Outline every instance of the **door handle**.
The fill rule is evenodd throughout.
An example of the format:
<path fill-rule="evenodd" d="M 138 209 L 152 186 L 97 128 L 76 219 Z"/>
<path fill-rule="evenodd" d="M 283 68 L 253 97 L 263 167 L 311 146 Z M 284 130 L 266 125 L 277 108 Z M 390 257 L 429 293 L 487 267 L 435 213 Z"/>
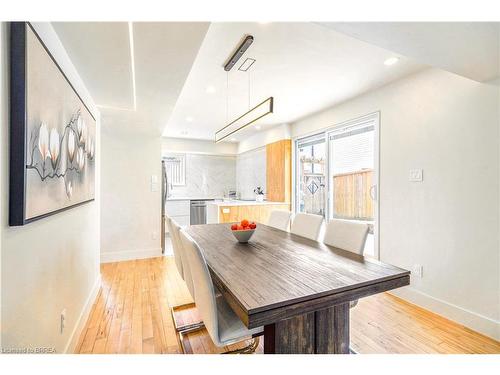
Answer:
<path fill-rule="evenodd" d="M 376 201 L 377 199 L 377 185 L 372 185 L 369 190 L 369 194 L 372 200 Z"/>

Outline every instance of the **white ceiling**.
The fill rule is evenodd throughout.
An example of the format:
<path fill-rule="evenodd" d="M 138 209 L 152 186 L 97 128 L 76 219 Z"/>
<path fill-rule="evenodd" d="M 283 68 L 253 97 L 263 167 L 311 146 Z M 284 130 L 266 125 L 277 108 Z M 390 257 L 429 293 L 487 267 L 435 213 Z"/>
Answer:
<path fill-rule="evenodd" d="M 132 85 L 128 27 L 127 23 L 98 22 L 88 23 L 84 22 L 70 23 L 52 23 L 52 24 L 72 61 L 86 85 L 96 103 L 125 108 L 133 108 L 133 92 Z"/>
<path fill-rule="evenodd" d="M 499 23 L 459 22 L 411 22 L 407 23 L 399 22 L 384 23 L 354 22 L 352 23 L 321 23 L 326 27 L 341 32 L 359 39 L 415 59 L 417 61 L 449 71 L 480 82 L 493 80 L 500 75 L 499 51 L 500 47 L 499 33 L 500 33 Z"/>
<path fill-rule="evenodd" d="M 173 109 L 208 28 L 209 24 L 192 22 L 133 23 L 134 60 L 132 61 L 128 22 L 64 22 L 52 24 L 77 69 L 96 103 L 100 107 L 103 120 L 103 129 L 114 125 L 126 130 L 160 134 Z M 134 96 L 132 66 L 135 68 L 136 108 L 134 108 Z"/>
<path fill-rule="evenodd" d="M 294 121 L 302 117 L 355 96 L 422 69 L 424 66 L 402 57 L 398 64 L 388 67 L 382 63 L 393 53 L 313 23 L 212 23 L 185 84 L 173 113 L 164 131 L 164 136 L 213 139 L 215 131 L 270 96 L 275 98 L 274 113 L 258 121 L 263 128 Z M 254 35 L 254 41 L 238 64 L 227 74 L 222 67 L 245 34 Z M 238 67 L 247 56 L 257 60 L 247 73 L 238 71 Z M 248 131 L 239 133 L 233 138 L 240 140 L 257 130 L 253 128 Z M 226 116 L 226 85 L 229 80 L 229 95 L 228 116 Z M 215 93 L 206 93 L 208 87 L 215 87 Z M 250 108 L 248 102 L 249 79 L 250 83 Z"/>
<path fill-rule="evenodd" d="M 132 61 L 128 22 L 62 22 L 53 25 L 68 53 L 101 111 L 104 131 L 114 124 L 124 131 L 145 132 L 175 137 L 213 139 L 215 131 L 269 96 L 275 97 L 274 113 L 259 121 L 262 130 L 279 124 L 288 123 L 408 75 L 429 65 L 436 66 L 479 81 L 485 81 L 498 77 L 499 26 L 495 23 L 204 23 L 189 22 L 133 23 L 134 57 Z M 245 34 L 253 35 L 255 40 L 241 60 L 251 56 L 257 60 L 248 73 L 237 71 L 238 63 L 228 75 L 223 69 L 224 63 Z M 388 67 L 382 63 L 395 54 L 402 58 L 398 64 Z M 234 138 L 240 140 L 257 131 L 253 126 Z M 213 88 L 215 92 L 207 93 L 207 87 Z M 134 109 L 134 81 L 136 105 Z M 135 82 L 132 73 L 135 67 Z"/>

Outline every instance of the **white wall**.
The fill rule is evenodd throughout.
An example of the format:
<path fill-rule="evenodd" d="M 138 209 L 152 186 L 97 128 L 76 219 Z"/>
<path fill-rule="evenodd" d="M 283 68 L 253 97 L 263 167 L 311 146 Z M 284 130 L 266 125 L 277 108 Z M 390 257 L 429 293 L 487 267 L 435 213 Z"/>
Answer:
<path fill-rule="evenodd" d="M 194 197 L 222 197 L 221 192 L 228 189 L 222 189 L 211 179 L 217 179 L 231 190 L 236 189 L 240 194 L 240 198 L 251 199 L 255 198 L 253 191 L 257 185 L 266 189 L 266 160 L 265 145 L 285 138 L 290 138 L 290 129 L 288 125 L 281 125 L 265 131 L 261 131 L 239 143 L 227 142 L 215 143 L 211 141 L 162 137 L 162 156 L 171 153 L 187 153 L 186 177 L 192 181 L 187 181 L 186 187 L 173 187 L 171 196 Z M 226 163 L 221 163 L 221 159 L 214 159 L 216 165 L 210 169 L 206 158 L 222 157 L 222 155 L 235 155 L 234 165 L 230 166 Z M 204 179 L 210 187 L 204 186 L 198 178 L 189 176 L 197 171 L 204 162 L 206 166 Z M 217 166 L 225 164 L 226 173 L 221 174 Z M 197 158 L 196 154 L 200 154 Z"/>
<path fill-rule="evenodd" d="M 129 259 L 138 259 L 161 255 L 160 233 L 161 229 L 161 140 L 160 136 L 126 132 L 120 132 L 120 125 L 115 124 L 112 118 L 102 117 L 102 161 L 101 192 L 102 199 L 101 222 L 101 261 L 105 262 Z M 151 178 L 155 174 L 158 179 L 158 190 L 153 192 L 151 188 Z"/>
<path fill-rule="evenodd" d="M 291 130 L 289 124 L 283 124 L 271 128 L 265 131 L 256 132 L 256 134 L 243 140 L 238 143 L 238 154 L 246 152 L 266 145 L 283 139 L 291 139 Z"/>
<path fill-rule="evenodd" d="M 236 189 L 236 156 L 219 154 L 213 155 L 198 154 L 186 153 L 186 184 L 183 186 L 173 186 L 171 190 L 172 197 L 185 197 L 195 199 L 204 199 L 221 198 L 228 195 L 228 191 Z"/>
<path fill-rule="evenodd" d="M 162 137 L 162 155 L 170 152 L 175 153 L 175 152 L 207 154 L 232 155 L 241 154 L 261 147 L 274 142 L 284 139 L 290 139 L 291 135 L 290 124 L 280 124 L 269 129 L 256 132 L 253 136 L 248 137 L 239 142 L 227 142 L 215 143 L 215 141 L 165 137 Z"/>
<path fill-rule="evenodd" d="M 265 145 L 284 139 L 290 139 L 291 135 L 290 124 L 282 124 L 269 129 L 257 132 L 252 136 L 246 138 L 239 142 L 237 151 L 236 180 L 237 191 L 240 193 L 241 198 L 246 199 L 254 199 L 256 195 L 252 192 L 257 186 L 261 186 L 266 194 L 266 165 L 267 161 Z"/>
<path fill-rule="evenodd" d="M 96 138 L 96 201 L 83 205 L 20 227 L 8 227 L 9 172 L 8 63 L 8 25 L 1 22 L 0 31 L 0 120 L 2 124 L 0 148 L 2 157 L 1 170 L 1 282 L 2 289 L 1 304 L 1 343 L 3 348 L 42 347 L 54 348 L 58 352 L 73 349 L 89 312 L 99 285 L 99 193 L 100 137 Z M 96 117 L 99 135 L 99 113 L 50 24 L 46 23 L 35 23 L 34 26 L 76 89 Z M 60 335 L 59 326 L 60 313 L 63 309 L 67 310 L 66 330 Z"/>
<path fill-rule="evenodd" d="M 258 186 L 262 187 L 262 188 L 266 194 L 266 166 L 267 160 L 266 147 L 264 146 L 239 154 L 236 161 L 236 177 L 237 191 L 239 192 L 242 199 L 255 199 L 254 189 Z"/>
<path fill-rule="evenodd" d="M 500 339 L 499 236 L 499 96 L 497 87 L 480 83 L 437 69 L 428 69 L 292 124 L 292 133 L 294 137 L 376 111 L 381 113 L 380 136 L 380 256 L 383 261 L 411 270 L 414 264 L 424 265 L 423 279 L 412 277 L 411 286 L 398 290 L 396 294 L 490 336 Z M 424 180 L 421 184 L 407 181 L 410 168 L 423 168 Z"/>
<path fill-rule="evenodd" d="M 212 154 L 217 155 L 235 155 L 238 150 L 238 144 L 233 142 L 225 142 L 215 143 L 214 141 L 178 138 L 162 137 L 162 154 L 179 152 L 184 153 Z"/>

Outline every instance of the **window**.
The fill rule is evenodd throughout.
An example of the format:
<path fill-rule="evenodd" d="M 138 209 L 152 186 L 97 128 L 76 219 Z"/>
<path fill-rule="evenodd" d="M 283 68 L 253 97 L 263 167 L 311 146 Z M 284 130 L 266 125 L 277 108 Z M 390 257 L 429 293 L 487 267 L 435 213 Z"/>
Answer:
<path fill-rule="evenodd" d="M 379 112 L 375 112 L 329 127 L 314 135 L 295 139 L 294 158 L 294 211 L 323 215 L 327 220 L 338 219 L 368 222 L 370 230 L 363 254 L 378 258 L 378 222 L 379 218 L 378 209 L 378 180 L 379 160 L 378 156 L 379 142 Z"/>
<path fill-rule="evenodd" d="M 374 149 L 375 133 L 374 124 L 368 123 L 346 129 L 335 130 L 330 133 L 329 140 L 330 150 L 329 154 L 330 176 L 330 218 L 336 218 L 358 220 L 374 220 L 374 203 L 373 192 L 374 180 L 373 176 L 374 170 L 374 159 L 375 153 Z"/>
<path fill-rule="evenodd" d="M 185 186 L 186 184 L 185 176 L 186 164 L 186 154 L 169 154 L 164 157 L 167 180 L 173 186 Z"/>
<path fill-rule="evenodd" d="M 370 229 L 365 245 L 364 256 L 378 257 L 378 138 L 379 114 L 375 113 L 351 120 L 332 128 L 328 133 L 328 218 L 358 221 L 363 221 L 369 225 Z"/>
<path fill-rule="evenodd" d="M 325 200 L 325 164 L 326 160 L 325 135 L 323 133 L 315 136 L 299 139 L 296 143 L 296 153 L 297 157 L 296 168 L 296 208 L 297 212 L 311 213 L 325 216 L 326 207 Z"/>

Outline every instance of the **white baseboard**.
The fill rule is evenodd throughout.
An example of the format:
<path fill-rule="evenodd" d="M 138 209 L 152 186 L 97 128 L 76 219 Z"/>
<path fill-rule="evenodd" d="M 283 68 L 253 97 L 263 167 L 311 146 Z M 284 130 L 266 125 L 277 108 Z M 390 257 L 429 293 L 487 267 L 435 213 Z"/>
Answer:
<path fill-rule="evenodd" d="M 500 341 L 500 322 L 490 318 L 436 298 L 410 287 L 405 287 L 388 292 L 394 295 L 433 312 L 496 340 Z"/>
<path fill-rule="evenodd" d="M 100 274 L 99 274 L 89 295 L 86 301 L 78 319 L 76 323 L 66 346 L 63 353 L 74 353 L 75 350 L 78 343 L 78 341 L 87 321 L 93 305 L 96 298 L 98 294 L 101 284 L 101 278 Z"/>
<path fill-rule="evenodd" d="M 158 257 L 162 255 L 162 248 L 155 248 L 157 249 L 135 250 L 130 251 L 108 252 L 101 252 L 101 263 L 105 263 L 121 261 L 129 260 L 150 258 L 154 257 Z"/>

